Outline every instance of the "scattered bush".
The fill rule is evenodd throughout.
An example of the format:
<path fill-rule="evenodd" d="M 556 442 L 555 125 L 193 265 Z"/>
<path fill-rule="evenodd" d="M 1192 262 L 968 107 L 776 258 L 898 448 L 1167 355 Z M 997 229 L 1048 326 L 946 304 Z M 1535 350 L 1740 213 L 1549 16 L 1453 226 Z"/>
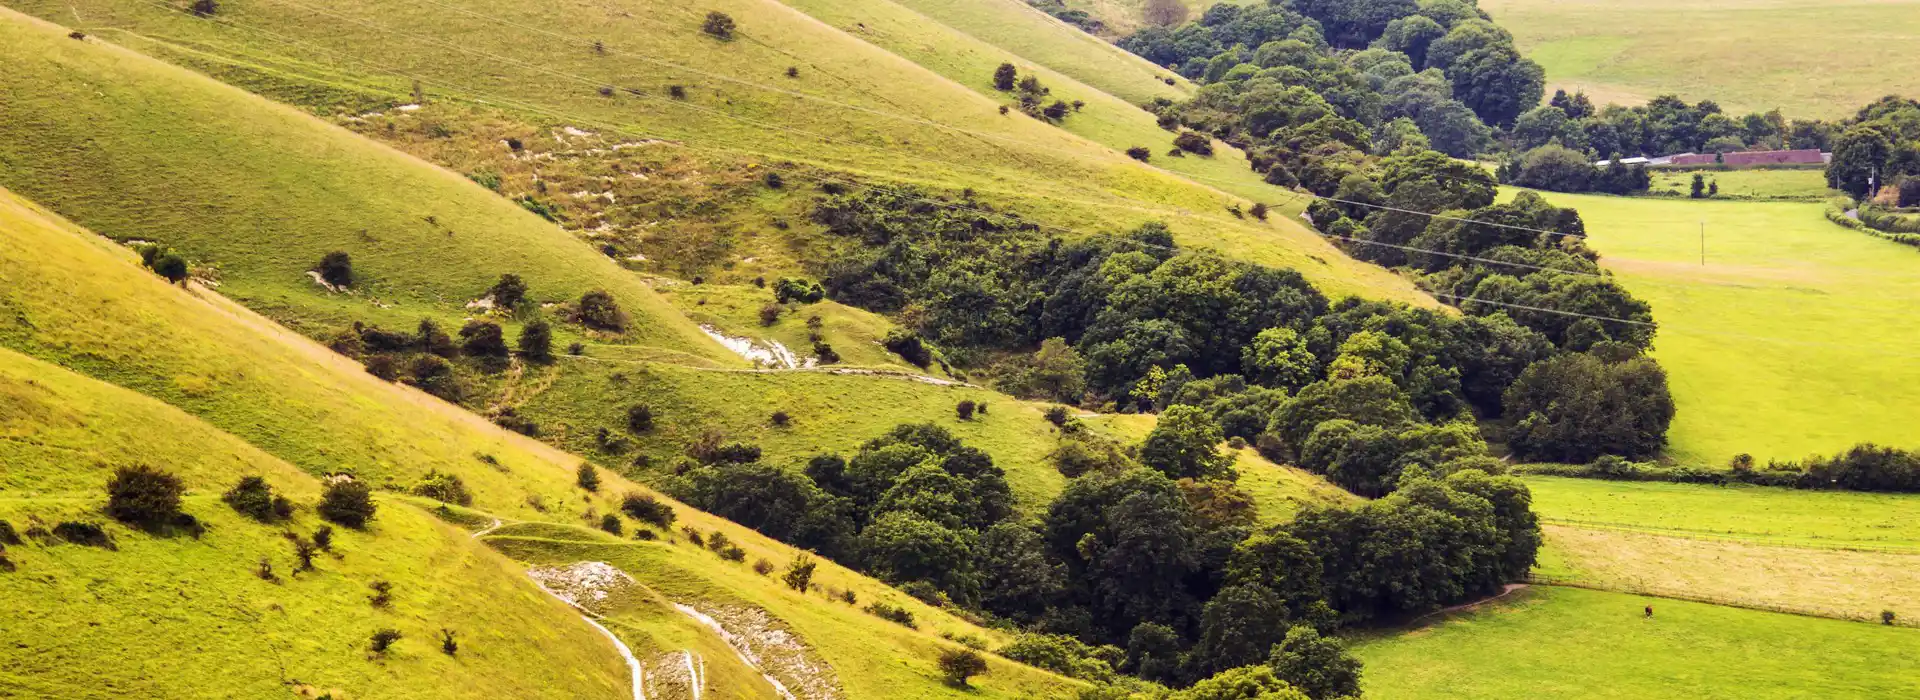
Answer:
<path fill-rule="evenodd" d="M 18 532 L 10 522 L 4 520 L 0 520 L 0 545 L 18 545 L 23 542 Z"/>
<path fill-rule="evenodd" d="M 223 495 L 222 500 L 236 511 L 261 522 L 276 522 L 290 517 L 293 510 L 293 504 L 283 496 L 274 494 L 272 488 L 261 476 L 249 476 L 243 478 L 232 488 Z"/>
<path fill-rule="evenodd" d="M 584 325 L 593 329 L 618 333 L 625 331 L 629 322 L 629 317 L 618 305 L 610 293 L 603 290 L 593 290 L 584 294 L 579 300 L 577 307 L 578 320 Z"/>
<path fill-rule="evenodd" d="M 458 649 L 458 645 L 453 631 L 448 629 L 443 628 L 440 632 L 441 638 L 441 649 L 443 653 L 449 656 L 456 656 Z"/>
<path fill-rule="evenodd" d="M 1211 140 L 1205 135 L 1192 131 L 1183 131 L 1174 139 L 1174 146 L 1181 151 L 1190 152 L 1197 155 L 1210 156 L 1212 152 Z"/>
<path fill-rule="evenodd" d="M 804 592 L 810 587 L 812 578 L 818 565 L 811 556 L 805 553 L 800 553 L 795 559 L 791 560 L 783 577 L 784 583 L 790 588 L 797 591 Z"/>
<path fill-rule="evenodd" d="M 781 303 L 792 303 L 811 304 L 821 301 L 825 296 L 825 289 L 818 281 L 800 278 L 783 277 L 775 283 L 775 297 Z"/>
<path fill-rule="evenodd" d="M 775 567 L 772 563 L 763 558 L 757 558 L 752 566 L 752 570 L 758 575 L 765 576 L 771 573 Z"/>
<path fill-rule="evenodd" d="M 589 492 L 597 492 L 600 485 L 600 479 L 596 469 L 592 464 L 583 462 L 578 466 L 576 474 L 576 482 L 579 487 Z"/>
<path fill-rule="evenodd" d="M 294 553 L 298 564 L 294 572 L 297 573 L 314 570 L 313 561 L 319 550 L 316 544 L 301 538 L 296 534 L 287 532 L 286 536 L 294 548 Z"/>
<path fill-rule="evenodd" d="M 646 433 L 652 430 L 654 423 L 654 419 L 649 406 L 642 404 L 638 404 L 629 408 L 627 414 L 627 426 L 629 431 L 637 435 Z"/>
<path fill-rule="evenodd" d="M 701 29 L 706 33 L 723 40 L 731 40 L 736 29 L 735 20 L 728 15 L 717 11 L 711 11 L 707 15 Z"/>
<path fill-rule="evenodd" d="M 342 288 L 351 287 L 354 277 L 350 255 L 341 251 L 334 251 L 325 255 L 315 269 L 326 283 L 335 287 Z"/>
<path fill-rule="evenodd" d="M 705 547 L 705 540 L 703 535 L 696 529 L 691 526 L 683 526 L 682 532 L 694 546 Z"/>
<path fill-rule="evenodd" d="M 849 605 L 853 605 L 857 604 L 857 593 L 851 589 L 845 589 L 840 592 L 839 598 L 845 603 Z"/>
<path fill-rule="evenodd" d="M 1017 78 L 1017 68 L 1009 63 L 1003 63 L 997 67 L 993 76 L 993 84 L 996 89 L 1002 91 L 1011 91 L 1015 86 Z"/>
<path fill-rule="evenodd" d="M 683 85 L 669 85 L 669 95 L 674 99 L 678 99 L 682 100 L 686 99 L 686 91 Z"/>
<path fill-rule="evenodd" d="M 256 565 L 254 572 L 256 576 L 262 580 L 270 582 L 278 582 L 279 578 L 275 572 L 270 559 L 262 557 Z"/>
<path fill-rule="evenodd" d="M 791 419 L 790 415 L 786 412 L 782 410 L 773 412 L 770 417 L 770 422 L 777 427 L 786 427 L 790 425 Z"/>
<path fill-rule="evenodd" d="M 363 527 L 375 515 L 376 507 L 372 499 L 370 487 L 358 481 L 342 480 L 329 483 L 316 510 L 323 518 L 334 523 L 358 529 Z"/>
<path fill-rule="evenodd" d="M 384 381 L 395 381 L 400 375 L 401 370 L 398 358 L 391 355 L 382 354 L 376 354 L 367 357 L 363 362 L 368 373 Z"/>
<path fill-rule="evenodd" d="M 219 8 L 217 0 L 194 0 L 189 6 L 190 12 L 198 16 L 210 16 L 215 14 Z"/>
<path fill-rule="evenodd" d="M 759 317 L 760 321 L 763 326 L 771 326 L 777 323 L 785 308 L 777 303 L 770 303 L 763 306 L 759 311 Z"/>
<path fill-rule="evenodd" d="M 602 516 L 599 527 L 604 531 L 617 536 L 624 534 L 624 529 L 622 521 L 617 515 L 609 513 Z"/>
<path fill-rule="evenodd" d="M 1134 146 L 1126 149 L 1126 153 L 1129 157 L 1142 162 L 1149 162 L 1151 157 L 1151 151 L 1148 147 Z"/>
<path fill-rule="evenodd" d="M 509 350 L 505 342 L 502 328 L 494 323 L 476 320 L 466 323 L 459 332 L 462 343 L 462 351 L 467 355 L 480 358 L 503 359 L 509 355 Z"/>
<path fill-rule="evenodd" d="M 392 584 L 384 580 L 375 580 L 368 585 L 373 592 L 369 597 L 370 603 L 377 608 L 389 608 L 392 601 Z"/>
<path fill-rule="evenodd" d="M 106 513 L 117 520 L 145 528 L 156 528 L 173 522 L 181 516 L 180 505 L 183 487 L 178 477 L 142 464 L 118 468 L 106 486 L 109 498 Z"/>
<path fill-rule="evenodd" d="M 791 78 L 795 78 L 799 77 L 799 69 L 796 67 L 791 67 L 786 69 L 786 73 L 787 77 Z"/>
<path fill-rule="evenodd" d="M 1896 613 L 1891 610 L 1883 610 L 1880 614 L 1880 618 L 1883 624 L 1890 626 L 1894 624 L 1896 620 Z"/>
<path fill-rule="evenodd" d="M 370 650 L 377 655 L 384 655 L 392 645 L 403 637 L 402 633 L 397 630 L 389 628 L 384 628 L 374 632 L 370 639 Z"/>
<path fill-rule="evenodd" d="M 1070 415 L 1066 407 L 1057 405 L 1048 407 L 1043 414 L 1046 420 L 1057 427 L 1064 427 L 1068 422 Z"/>
<path fill-rule="evenodd" d="M 815 341 L 813 345 L 813 350 L 817 359 L 820 364 L 836 364 L 840 362 L 841 358 L 831 345 L 824 342 Z"/>
<path fill-rule="evenodd" d="M 330 525 L 323 524 L 317 528 L 312 536 L 312 542 L 318 548 L 324 551 L 331 551 L 333 530 Z"/>
<path fill-rule="evenodd" d="M 459 476 L 430 469 L 413 488 L 412 492 L 416 495 L 433 499 L 441 502 L 464 506 L 471 506 L 472 498 Z"/>
<path fill-rule="evenodd" d="M 896 606 L 883 602 L 875 602 L 866 608 L 867 612 L 875 616 L 901 625 L 913 629 L 917 629 L 917 624 L 912 613 L 903 607 Z"/>
<path fill-rule="evenodd" d="M 895 328 L 888 331 L 883 340 L 884 347 L 916 367 L 924 370 L 932 363 L 933 357 L 932 352 L 917 333 L 900 328 Z"/>
<path fill-rule="evenodd" d="M 584 354 L 584 344 L 580 342 L 575 342 L 568 344 L 567 353 L 572 356 L 580 356 Z"/>
<path fill-rule="evenodd" d="M 969 688 L 968 679 L 973 676 L 984 674 L 987 670 L 985 659 L 977 652 L 969 648 L 943 650 L 940 654 L 938 664 L 945 680 L 949 685 L 960 688 Z"/>
<path fill-rule="evenodd" d="M 1264 203 L 1254 203 L 1248 212 L 1259 220 L 1266 221 L 1269 214 L 1269 207 Z"/>
<path fill-rule="evenodd" d="M 64 521 L 52 528 L 51 535 L 72 544 L 96 547 L 112 550 L 115 546 L 110 536 L 100 525 L 88 522 Z"/>
<path fill-rule="evenodd" d="M 962 400 L 956 406 L 956 412 L 958 419 L 964 421 L 971 420 L 976 410 L 976 403 L 971 400 Z"/>
<path fill-rule="evenodd" d="M 520 356 L 532 361 L 544 362 L 552 359 L 552 337 L 550 324 L 544 320 L 537 319 L 528 323 L 522 329 L 517 343 Z"/>
<path fill-rule="evenodd" d="M 620 509 L 637 520 L 657 526 L 664 529 L 670 527 L 675 519 L 674 507 L 649 494 L 630 493 L 625 496 Z"/>

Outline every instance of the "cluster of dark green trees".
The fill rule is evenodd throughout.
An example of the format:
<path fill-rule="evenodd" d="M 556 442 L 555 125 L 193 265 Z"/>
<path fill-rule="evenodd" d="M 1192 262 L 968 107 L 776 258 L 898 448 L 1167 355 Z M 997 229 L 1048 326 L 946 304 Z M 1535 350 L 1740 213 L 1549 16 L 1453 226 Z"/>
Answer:
<path fill-rule="evenodd" d="M 1556 142 L 1534 148 L 1503 164 L 1498 173 L 1502 182 L 1533 189 L 1563 192 L 1597 192 L 1621 195 L 1647 191 L 1651 184 L 1651 176 L 1644 164 L 1629 166 L 1616 157 L 1603 166 L 1594 166 L 1590 154 L 1562 146 Z"/>
<path fill-rule="evenodd" d="M 1184 123 L 1256 154 L 1255 167 L 1281 185 L 1337 182 L 1341 176 L 1314 176 L 1314 168 L 1337 168 L 1343 151 L 1387 153 L 1405 146 L 1431 147 L 1456 156 L 1470 156 L 1492 147 L 1492 127 L 1505 127 L 1543 96 L 1544 71 L 1514 49 L 1511 36 L 1470 3 L 1455 0 L 1360 0 L 1289 0 L 1261 6 L 1216 5 L 1195 22 L 1176 28 L 1149 28 L 1119 42 L 1124 48 L 1206 84 L 1193 102 L 1156 105 L 1165 125 Z"/>
<path fill-rule="evenodd" d="M 1920 207 L 1920 102 L 1896 97 L 1886 97 L 1861 109 L 1855 116 L 1839 124 L 1840 133 L 1833 141 L 1833 157 L 1827 171 L 1828 185 L 1860 200 L 1874 200 L 1882 206 Z"/>
<path fill-rule="evenodd" d="M 1725 469 L 1662 466 L 1633 462 L 1610 456 L 1582 465 L 1535 465 L 1530 471 L 1544 474 L 1615 480 L 1716 484 L 1743 483 L 1756 485 L 1817 490 L 1840 490 L 1900 493 L 1920 493 L 1920 452 L 1863 443 L 1831 457 L 1812 457 L 1800 462 L 1769 461 L 1766 465 L 1757 465 L 1751 455 L 1736 455 Z"/>
<path fill-rule="evenodd" d="M 1644 105 L 1595 107 L 1584 94 L 1557 91 L 1548 105 L 1530 108 L 1515 121 L 1509 135 L 1514 150 L 1523 151 L 1554 143 L 1595 157 L 1591 160 L 1613 159 L 1617 156 L 1654 156 L 1687 153 L 1723 153 L 1748 150 L 1828 149 L 1836 132 L 1834 125 L 1816 120 L 1786 120 L 1778 110 L 1741 116 L 1729 115 L 1716 103 L 1707 99 L 1692 105 L 1673 95 L 1658 96 Z"/>

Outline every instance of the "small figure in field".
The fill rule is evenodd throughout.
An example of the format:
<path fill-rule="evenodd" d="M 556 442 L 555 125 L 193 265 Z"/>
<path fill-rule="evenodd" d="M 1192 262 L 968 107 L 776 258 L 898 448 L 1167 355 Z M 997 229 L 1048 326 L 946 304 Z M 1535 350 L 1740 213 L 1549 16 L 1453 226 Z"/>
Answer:
<path fill-rule="evenodd" d="M 1654 615 L 1653 608 L 1649 605 L 1644 608 L 1644 618 L 1651 619 Z"/>

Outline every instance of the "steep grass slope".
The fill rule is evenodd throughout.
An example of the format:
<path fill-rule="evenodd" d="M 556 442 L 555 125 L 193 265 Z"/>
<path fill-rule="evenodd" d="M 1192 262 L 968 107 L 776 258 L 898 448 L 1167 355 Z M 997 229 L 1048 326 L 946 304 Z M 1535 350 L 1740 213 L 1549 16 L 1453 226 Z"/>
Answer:
<path fill-rule="evenodd" d="M 457 319 L 504 273 L 520 274 L 537 301 L 569 301 L 595 287 L 611 291 L 635 321 L 629 340 L 729 362 L 732 358 L 619 266 L 531 213 L 471 182 L 320 122 L 307 115 L 97 40 L 73 41 L 53 26 L 0 10 L 0 40 L 14 49 L 0 56 L 0 79 L 9 97 L 1 106 L 0 183 L 116 241 L 154 240 L 181 250 L 193 264 L 216 268 L 222 292 L 281 319 L 338 321 L 364 317 L 387 318 L 406 328 L 422 314 Z M 352 294 L 329 293 L 307 275 L 325 254 L 338 250 L 351 254 L 356 282 Z"/>
<path fill-rule="evenodd" d="M 265 525 L 239 516 L 216 497 L 243 475 L 261 476 L 298 502 L 310 503 L 320 490 L 316 479 L 189 415 L 150 398 L 0 348 L 0 517 L 22 532 L 70 519 L 104 524 L 117 545 L 113 551 L 34 537 L 5 551 L 16 570 L 0 574 L 0 602 L 10 613 L 0 632 L 0 696 L 68 698 L 282 696 L 305 686 L 321 692 L 351 688 L 351 697 L 611 697 L 625 688 L 625 669 L 612 645 L 531 584 L 511 563 L 457 530 L 396 499 L 383 499 L 370 531 L 336 530 L 333 552 L 318 557 L 316 571 L 299 573 L 283 532 L 309 533 L 319 521 L 304 510 L 287 524 Z M 205 535 L 160 537 L 112 523 L 102 516 L 103 485 L 116 466 L 150 464 L 181 476 L 189 492 L 185 509 L 207 526 Z M 384 658 L 369 658 L 366 640 L 379 628 L 399 629 L 405 638 Z M 393 583 L 395 603 L 386 610 L 368 604 L 368 585 L 376 579 Z M 458 656 L 441 654 L 437 634 L 451 628 L 460 644 Z M 262 559 L 271 563 L 279 579 L 270 583 L 255 574 Z"/>
<path fill-rule="evenodd" d="M 936 21 L 1047 68 L 1137 105 L 1161 97 L 1178 100 L 1191 96 L 1193 85 L 1175 73 L 1048 16 L 1022 0 L 969 0 L 943 3 L 932 0 L 894 0 Z"/>
<path fill-rule="evenodd" d="M 1735 454 L 1747 453 L 1762 461 L 1835 453 L 1861 441 L 1904 446 L 1920 443 L 1920 408 L 1898 388 L 1920 385 L 1920 365 L 1913 362 L 1920 331 L 1907 312 L 1920 296 L 1920 278 L 1912 273 L 1920 257 L 1912 248 L 1858 234 L 1825 221 L 1819 204 L 1699 201 L 1548 194 L 1550 202 L 1579 209 L 1601 261 L 1632 293 L 1651 304 L 1660 329 L 1653 355 L 1669 373 L 1678 412 L 1669 435 L 1671 457 L 1687 465 L 1719 467 Z M 1702 223 L 1705 227 L 1705 265 L 1701 264 Z"/>
<path fill-rule="evenodd" d="M 1674 4 L 1655 0 L 1486 0 L 1480 5 L 1513 33 L 1520 48 L 1546 68 L 1550 89 L 1584 90 L 1598 102 L 1639 103 L 1661 94 L 1677 93 L 1690 101 L 1712 99 L 1734 114 L 1780 108 L 1789 117 L 1838 118 L 1881 96 L 1920 91 L 1915 55 L 1908 48 L 1920 34 L 1920 3 L 1912 0 L 1716 0 Z M 1778 44 L 1792 49 L 1773 51 L 1759 48 Z"/>
<path fill-rule="evenodd" d="M 1876 698 L 1910 696 L 1920 691 L 1920 630 L 1756 611 L 1569 588 L 1538 587 L 1418 629 L 1364 641 L 1355 652 L 1366 665 L 1362 688 L 1369 697 L 1417 700 L 1428 698 L 1618 698 L 1624 700 L 1683 697 L 1773 699 L 1798 698 Z M 1652 620 L 1641 615 L 1647 605 L 1656 611 Z"/>
<path fill-rule="evenodd" d="M 574 487 L 577 458 L 513 434 L 427 396 L 375 380 L 353 364 L 204 290 L 180 290 L 135 267 L 129 254 L 8 194 L 0 202 L 0 308 L 0 346 L 159 398 L 290 463 L 270 473 L 347 471 L 381 486 L 408 489 L 428 468 L 458 474 L 483 510 L 454 518 L 477 529 L 498 515 L 517 521 L 599 523 L 599 514 L 616 512 L 619 497 L 646 489 L 605 471 L 597 494 Z M 500 565 L 479 552 L 445 544 L 467 541 L 398 499 L 385 497 L 370 540 L 345 534 L 346 563 L 320 563 L 325 581 L 333 569 L 356 572 L 350 584 L 312 592 L 310 603 L 281 603 L 288 625 L 308 625 L 332 603 L 362 599 L 376 568 L 354 569 L 361 557 L 375 557 L 379 567 L 408 565 L 407 579 L 395 578 L 397 609 L 412 615 L 387 621 L 414 640 L 431 640 L 445 621 L 510 604 L 479 595 L 432 597 L 433 607 L 409 608 L 404 580 L 417 576 L 499 581 L 477 571 Z M 216 585 L 193 577 L 230 571 L 243 582 L 260 556 L 291 549 L 275 535 L 186 552 L 182 540 L 150 541 L 115 528 L 131 581 L 174 575 L 191 591 Z M 939 646 L 935 631 L 992 639 L 1000 637 L 829 562 L 813 578 L 824 587 L 856 590 L 863 601 L 891 595 L 923 622 L 915 644 L 928 651 Z M 794 550 L 719 518 L 673 503 L 679 526 L 724 534 L 743 549 L 745 560 L 789 561 Z M 34 514 L 51 523 L 78 516 L 96 519 L 97 502 L 69 497 L 90 479 L 48 476 L 63 494 L 41 501 L 0 497 L 12 520 Z M 867 635 L 888 623 L 821 598 L 813 610 L 786 609 L 776 614 L 821 615 L 839 622 L 804 639 L 813 648 L 860 648 L 860 642 L 834 634 Z M 20 451 L 72 462 L 72 455 L 132 450 L 110 431 L 60 430 L 8 422 L 4 434 L 76 435 L 101 444 Z M 930 658 L 900 666 L 888 656 L 865 661 L 885 670 L 885 683 L 910 695 L 942 692 Z M 758 576 L 746 567 L 691 547 L 672 549 L 676 569 L 718 579 Z M 189 512 L 210 523 L 210 537 L 240 537 L 249 530 L 206 492 L 189 499 Z M 1055 696 L 1063 681 L 1032 669 L 1002 665 L 1008 695 Z M 152 597 L 105 597 L 91 615 L 146 619 L 164 604 Z M 183 635 L 211 638 L 206 648 L 245 641 L 211 614 L 179 621 Z M 347 634 L 360 641 L 372 630 L 355 627 L 324 635 L 319 647 L 288 640 L 294 650 L 348 654 Z M 50 566 L 73 549 L 32 545 L 13 558 L 24 569 Z M 265 458 L 226 439 L 213 444 L 240 455 L 224 459 L 211 449 L 199 464 L 232 464 Z M 81 593 L 32 588 L 18 594 L 33 607 Z M 210 488 L 234 477 L 187 464 L 195 488 Z M 98 553 L 81 552 L 75 571 L 106 567 Z M 49 668 L 8 682 L 42 683 L 61 676 Z M 66 411 L 41 408 L 28 412 L 57 427 Z M 508 620 L 528 630 L 546 630 L 562 623 Z M 404 646 L 402 658 L 430 657 L 439 652 Z M 32 576 L 13 575 L 4 585 L 38 585 Z M 617 680 L 623 672 L 611 650 L 604 660 Z M 42 463 L 21 473 L 46 475 L 58 470 Z M 192 676 L 175 678 L 156 669 L 166 682 L 203 683 Z M 36 378 L 43 363 L 21 358 Z M 159 434 L 193 436 L 196 430 L 176 428 Z M 315 524 L 303 516 L 293 527 L 304 532 Z M 228 601 L 210 598 L 207 605 L 230 610 Z M 207 658 L 242 652 L 223 646 Z M 356 688 L 376 682 L 343 678 Z M 541 598 L 523 586 L 515 596 Z M 560 660 L 555 673 L 578 665 Z M 312 483 L 288 490 L 311 494 Z M 5 397 L 32 393 L 14 388 Z M 69 624 L 56 616 L 45 625 Z M 398 685 L 391 695 L 409 697 Z"/>
<path fill-rule="evenodd" d="M 595 130 L 678 141 L 716 158 L 808 162 L 855 175 L 953 190 L 966 188 L 1049 223 L 1082 232 L 1114 231 L 1153 219 L 1167 219 L 1184 242 L 1226 249 L 1255 262 L 1294 267 L 1332 293 L 1427 301 L 1411 285 L 1377 268 L 1353 262 L 1302 229 L 1249 222 L 1229 215 L 1226 206 L 1240 199 L 1131 160 L 1116 150 L 1033 119 L 998 113 L 999 102 L 773 0 L 730 0 L 698 9 L 647 0 L 630 0 L 589 11 L 562 14 L 493 0 L 422 0 L 399 5 L 337 4 L 321 7 L 294 0 L 267 0 L 209 19 L 199 19 L 136 0 L 90 0 L 74 6 L 30 0 L 15 7 L 64 23 L 76 9 L 105 35 L 138 45 L 144 37 L 215 56 L 397 96 L 408 95 L 414 75 L 422 79 L 430 100 L 474 100 Z M 699 31 L 707 10 L 725 11 L 737 21 L 735 39 L 724 42 Z"/>

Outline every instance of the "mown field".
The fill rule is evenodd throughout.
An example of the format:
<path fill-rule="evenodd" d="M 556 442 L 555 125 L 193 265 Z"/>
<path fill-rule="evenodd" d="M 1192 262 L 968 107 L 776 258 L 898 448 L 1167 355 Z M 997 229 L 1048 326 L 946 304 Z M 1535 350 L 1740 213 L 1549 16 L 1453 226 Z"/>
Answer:
<path fill-rule="evenodd" d="M 1423 627 L 1362 640 L 1356 651 L 1367 667 L 1362 681 L 1366 696 L 1388 700 L 1421 700 L 1427 698 L 1613 698 L 1622 699 L 1708 698 L 1745 699 L 1908 697 L 1920 692 L 1920 630 L 1757 611 L 1571 588 L 1537 586 L 1465 613 L 1445 617 Z M 1643 618 L 1644 606 L 1655 609 L 1653 619 Z"/>
<path fill-rule="evenodd" d="M 1920 549 L 1920 498 L 1915 495 L 1803 490 L 1742 486 L 1720 486 L 1525 476 L 1537 514 L 1549 523 L 1593 526 L 1715 538 L 1728 538 L 1785 544 Z"/>
<path fill-rule="evenodd" d="M 1601 260 L 1637 296 L 1651 304 L 1660 327 L 1653 354 L 1667 371 L 1679 411 L 1669 434 L 1669 456 L 1685 465 L 1720 467 L 1734 454 L 1749 453 L 1760 461 L 1799 459 L 1814 453 L 1831 454 L 1863 441 L 1903 446 L 1920 445 L 1920 407 L 1898 388 L 1920 385 L 1920 326 L 1911 323 L 1909 311 L 1920 297 L 1919 255 L 1912 249 L 1834 225 L 1823 218 L 1821 203 L 1708 201 L 1549 194 L 1550 201 L 1578 208 Z M 1705 265 L 1701 264 L 1701 223 L 1705 223 Z"/>
<path fill-rule="evenodd" d="M 1832 196 L 1833 192 L 1826 186 L 1824 169 L 1755 169 L 1698 171 L 1708 182 L 1719 185 L 1719 196 L 1727 198 L 1817 200 Z M 1649 192 L 1656 195 L 1671 195 L 1685 197 L 1690 195 L 1692 179 L 1696 171 L 1653 169 L 1649 172 L 1653 177 Z"/>
<path fill-rule="evenodd" d="M 1519 48 L 1546 68 L 1550 89 L 1584 90 L 1598 103 L 1635 104 L 1665 93 L 1676 93 L 1691 101 L 1711 99 L 1730 111 L 1741 113 L 1779 108 L 1789 117 L 1836 118 L 1852 114 L 1858 107 L 1887 94 L 1920 92 L 1920 57 L 1909 49 L 1920 33 L 1920 2 L 1909 0 L 1708 0 L 1683 4 L 1650 0 L 1484 0 L 1480 5 L 1515 36 Z"/>

